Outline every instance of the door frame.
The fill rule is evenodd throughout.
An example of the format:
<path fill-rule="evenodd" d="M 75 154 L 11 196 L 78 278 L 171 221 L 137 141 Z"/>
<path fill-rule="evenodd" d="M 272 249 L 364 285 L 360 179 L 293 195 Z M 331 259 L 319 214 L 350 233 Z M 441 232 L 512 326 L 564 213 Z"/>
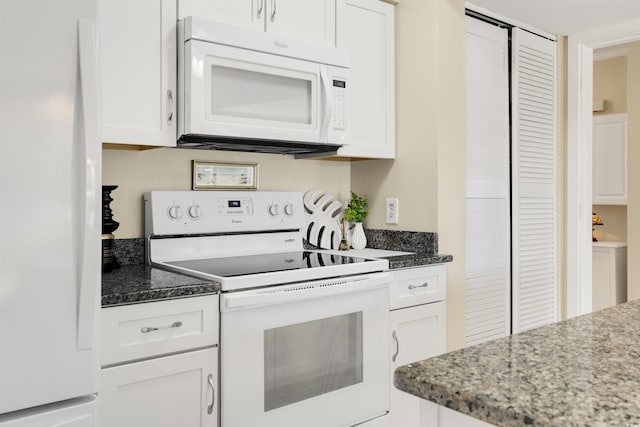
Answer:
<path fill-rule="evenodd" d="M 592 312 L 592 264 L 591 217 L 592 195 L 592 111 L 593 89 L 593 49 L 624 44 L 640 40 L 640 20 L 568 36 L 567 118 L 566 213 L 566 316 L 569 318 Z"/>

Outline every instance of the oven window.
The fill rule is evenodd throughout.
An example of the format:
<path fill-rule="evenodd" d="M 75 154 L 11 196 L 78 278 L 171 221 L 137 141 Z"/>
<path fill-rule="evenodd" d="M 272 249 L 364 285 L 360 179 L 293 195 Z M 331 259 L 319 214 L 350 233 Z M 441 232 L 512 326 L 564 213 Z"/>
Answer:
<path fill-rule="evenodd" d="M 270 329 L 264 331 L 264 363 L 265 367 L 264 390 L 265 412 L 272 410 L 359 383 L 363 382 L 362 327 L 362 311 L 353 313 Z"/>
<path fill-rule="evenodd" d="M 215 115 L 239 118 L 301 124 L 308 125 L 312 123 L 311 91 L 313 86 L 311 80 L 297 78 L 216 65 L 211 65 L 211 113 Z"/>

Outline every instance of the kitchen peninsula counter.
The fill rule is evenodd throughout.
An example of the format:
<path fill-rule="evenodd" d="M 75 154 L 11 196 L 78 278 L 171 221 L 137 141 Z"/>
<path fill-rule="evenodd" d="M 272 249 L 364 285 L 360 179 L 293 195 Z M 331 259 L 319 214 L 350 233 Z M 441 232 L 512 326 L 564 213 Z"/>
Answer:
<path fill-rule="evenodd" d="M 111 306 L 147 302 L 165 299 L 170 299 L 216 293 L 220 292 L 220 283 L 175 273 L 143 264 L 124 265 L 110 272 L 102 274 L 102 290 L 101 303 L 103 308 Z"/>
<path fill-rule="evenodd" d="M 400 367 L 395 372 L 394 384 L 398 388 L 434 403 L 490 424 L 501 426 L 632 426 L 640 424 L 640 304 L 638 300 L 529 331 L 456 351 Z"/>

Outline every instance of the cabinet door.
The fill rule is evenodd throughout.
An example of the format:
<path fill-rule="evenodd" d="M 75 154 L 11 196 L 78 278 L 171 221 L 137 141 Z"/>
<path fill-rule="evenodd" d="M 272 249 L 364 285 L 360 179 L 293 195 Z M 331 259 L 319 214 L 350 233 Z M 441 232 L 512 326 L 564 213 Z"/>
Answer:
<path fill-rule="evenodd" d="M 264 31 L 265 22 L 264 18 L 267 12 L 265 8 L 267 0 L 179 0 L 178 5 L 178 19 L 183 19 L 190 16 L 197 17 L 213 21 L 217 21 Z"/>
<path fill-rule="evenodd" d="M 217 426 L 218 411 L 217 392 L 217 348 L 201 350 L 103 369 L 101 373 L 100 402 L 101 427 L 140 427 L 144 426 L 163 427 L 212 427 Z"/>
<path fill-rule="evenodd" d="M 266 4 L 266 28 L 268 32 L 299 38 L 335 44 L 335 29 L 336 17 L 335 12 L 336 4 L 335 0 L 264 0 Z"/>
<path fill-rule="evenodd" d="M 599 243 L 594 243 L 593 249 L 592 268 L 592 309 L 595 311 L 616 305 L 627 301 L 627 248 L 623 246 L 610 246 L 606 243 L 601 242 Z"/>
<path fill-rule="evenodd" d="M 391 344 L 391 371 L 392 379 L 394 370 L 399 366 L 438 355 L 445 351 L 445 302 L 441 302 L 390 311 L 392 337 Z M 417 426 L 419 421 L 419 407 L 420 399 L 397 389 L 392 385 L 390 396 L 390 415 L 391 419 L 390 426 Z"/>
<path fill-rule="evenodd" d="M 177 81 L 176 20 L 176 0 L 110 0 L 102 3 L 102 19 L 100 25 L 100 34 L 102 70 L 102 141 L 108 143 L 157 146 L 176 146 L 175 102 Z"/>
<path fill-rule="evenodd" d="M 610 297 L 610 290 L 612 285 L 611 280 L 612 271 L 611 258 L 611 248 L 593 248 L 592 269 L 592 305 L 593 311 L 597 311 L 609 307 L 613 304 Z"/>
<path fill-rule="evenodd" d="M 339 156 L 374 158 L 395 158 L 395 111 L 394 78 L 394 6 L 380 1 L 354 0 L 339 0 L 337 15 L 337 46 L 351 50 L 351 61 L 349 86 L 349 115 L 347 145 L 338 151 Z"/>
<path fill-rule="evenodd" d="M 627 119 L 626 114 L 616 114 L 614 115 L 596 116 L 593 120 L 593 204 L 604 204 L 627 205 L 627 130 Z"/>

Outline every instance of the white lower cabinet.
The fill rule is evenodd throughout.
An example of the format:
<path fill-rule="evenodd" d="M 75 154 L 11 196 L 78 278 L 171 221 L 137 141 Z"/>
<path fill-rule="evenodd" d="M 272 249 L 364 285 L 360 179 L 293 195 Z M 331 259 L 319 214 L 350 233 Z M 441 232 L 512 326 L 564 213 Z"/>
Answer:
<path fill-rule="evenodd" d="M 592 309 L 595 311 L 610 307 L 627 301 L 627 250 L 626 243 L 622 242 L 594 242 L 592 252 Z"/>
<path fill-rule="evenodd" d="M 445 353 L 445 310 L 444 293 L 445 273 L 444 266 L 436 265 L 402 270 L 391 271 L 394 279 L 391 288 L 391 307 L 396 309 L 390 311 L 391 351 L 391 379 L 396 368 L 403 365 Z M 420 425 L 420 399 L 396 388 L 392 385 L 390 396 L 390 426 L 416 427 Z"/>
<path fill-rule="evenodd" d="M 102 427 L 217 427 L 218 409 L 216 390 L 218 375 L 218 348 L 210 348 L 102 369 L 101 376 L 100 396 L 101 402 L 100 415 Z"/>
<path fill-rule="evenodd" d="M 421 422 L 420 427 L 492 427 L 493 425 L 481 420 L 474 418 L 462 413 L 453 410 L 424 399 L 420 399 L 420 418 Z"/>
<path fill-rule="evenodd" d="M 218 329 L 218 294 L 104 308 L 101 312 L 101 362 L 102 366 L 99 393 L 100 427 L 216 427 L 218 423 Z"/>

